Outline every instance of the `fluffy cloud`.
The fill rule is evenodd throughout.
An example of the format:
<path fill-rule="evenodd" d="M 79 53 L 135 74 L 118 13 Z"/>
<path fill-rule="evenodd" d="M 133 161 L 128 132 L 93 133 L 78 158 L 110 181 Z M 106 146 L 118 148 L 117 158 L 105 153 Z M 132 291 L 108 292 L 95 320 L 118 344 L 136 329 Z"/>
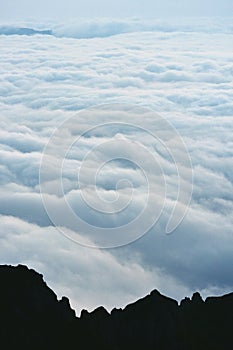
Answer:
<path fill-rule="evenodd" d="M 104 19 L 87 20 L 77 19 L 74 21 L 66 21 L 65 24 L 50 22 L 42 26 L 41 23 L 37 23 L 34 21 L 31 23 L 27 22 L 10 25 L 0 26 L 0 35 L 22 35 L 26 36 L 37 35 L 51 35 L 59 38 L 60 37 L 81 39 L 104 38 L 120 34 L 140 32 L 160 32 L 164 33 L 185 32 L 202 32 L 209 33 L 210 31 L 216 33 L 222 32 L 232 33 L 231 17 L 219 17 L 211 20 L 211 23 L 205 18 L 197 20 L 196 18 L 179 18 L 179 21 L 174 19 L 170 20 L 165 19 L 161 20 L 156 19 L 150 20 L 128 19 L 118 20 L 114 18 L 110 20 L 106 18 Z"/>
<path fill-rule="evenodd" d="M 233 191 L 232 164 L 232 141 L 233 87 L 232 45 L 230 29 L 220 24 L 210 27 L 196 24 L 195 30 L 178 28 L 171 24 L 168 28 L 152 24 L 125 23 L 109 26 L 105 23 L 98 23 L 94 26 L 88 22 L 85 26 L 55 27 L 54 35 L 24 36 L 0 36 L 2 51 L 0 62 L 1 83 L 0 92 L 1 117 L 0 148 L 1 164 L 0 168 L 1 196 L 0 208 L 1 218 L 1 263 L 26 263 L 45 274 L 46 279 L 59 295 L 67 294 L 78 311 L 83 307 L 90 309 L 102 303 L 108 307 L 121 306 L 156 288 L 174 297 L 180 298 L 198 288 L 206 295 L 211 292 L 218 293 L 230 290 L 233 285 L 231 269 L 232 263 L 232 195 Z M 125 139 L 142 144 L 148 149 L 157 151 L 158 159 L 164 170 L 168 192 L 168 198 L 162 217 L 153 230 L 136 242 L 126 247 L 107 251 L 90 249 L 76 245 L 61 235 L 53 227 L 43 206 L 39 185 L 39 170 L 43 149 L 56 127 L 84 108 L 103 103 L 130 103 L 151 108 L 167 119 L 181 134 L 189 150 L 193 166 L 194 184 L 191 208 L 179 228 L 170 237 L 163 234 L 176 197 L 177 172 L 167 153 L 144 132 L 130 133 L 125 126 L 94 131 L 79 140 L 78 146 L 69 150 L 64 166 L 64 191 L 73 210 L 94 225 L 111 227 L 132 219 L 143 208 L 145 187 L 143 172 L 128 162 L 108 162 L 98 175 L 98 194 L 107 201 L 105 209 L 115 205 L 110 203 L 116 194 L 115 189 L 119 179 L 128 180 L 119 187 L 122 203 L 127 203 L 133 194 L 127 182 L 133 183 L 135 200 L 122 216 L 106 215 L 102 217 L 91 211 L 83 204 L 77 184 L 77 173 L 86 154 L 100 143 Z M 52 174 L 57 161 L 55 156 L 48 165 L 48 172 L 51 178 L 43 188 L 53 201 L 54 207 L 61 215 L 61 225 L 65 223 L 62 216 L 61 193 L 56 193 L 59 184 Z M 85 179 L 88 183 L 92 175 L 91 170 L 104 160 L 111 153 L 109 147 L 107 152 L 97 152 L 85 170 Z M 78 118 L 80 130 L 106 121 L 101 113 L 93 119 Z M 153 130 L 153 119 L 143 119 L 145 129 Z M 58 144 L 61 148 L 71 135 L 65 133 Z M 135 152 L 135 159 L 149 161 L 139 152 Z M 95 204 L 96 197 L 91 195 L 90 200 Z M 67 222 L 68 229 L 75 229 Z M 107 36 L 122 33 L 113 37 Z"/>
<path fill-rule="evenodd" d="M 167 275 L 161 270 L 157 268 L 152 269 L 146 269 L 141 266 L 140 258 L 135 253 L 123 259 L 118 259 L 108 251 L 93 249 L 82 247 L 73 243 L 57 232 L 55 228 L 49 226 L 45 230 L 39 226 L 30 224 L 17 218 L 6 216 L 1 216 L 1 233 L 0 237 L 1 245 L 0 251 L 1 257 L 1 263 L 19 264 L 19 262 L 27 265 L 42 272 L 49 286 L 55 290 L 60 298 L 64 294 L 70 298 L 72 306 L 75 308 L 78 314 L 84 307 L 91 310 L 98 305 L 103 305 L 110 310 L 114 306 L 121 307 L 132 301 L 146 294 L 150 290 L 156 287 L 162 291 L 180 298 L 191 292 L 188 288 L 177 283 L 172 277 Z"/>

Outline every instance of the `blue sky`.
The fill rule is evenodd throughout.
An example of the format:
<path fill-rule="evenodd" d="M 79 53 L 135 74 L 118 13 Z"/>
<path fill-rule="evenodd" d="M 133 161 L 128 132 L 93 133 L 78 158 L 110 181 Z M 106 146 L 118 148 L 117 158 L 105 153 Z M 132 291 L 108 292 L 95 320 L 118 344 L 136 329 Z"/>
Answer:
<path fill-rule="evenodd" d="M 81 1 L 71 0 L 64 1 L 46 0 L 34 1 L 36 0 L 7 0 L 9 1 L 0 0 L 1 11 L 0 18 L 6 20 L 24 20 L 30 18 L 35 18 L 42 21 L 46 18 L 57 19 L 61 19 L 85 17 L 93 18 L 94 17 L 131 17 L 135 16 L 140 17 L 161 17 L 204 16 L 230 16 L 233 12 L 233 4 L 231 0 L 175 0 L 143 0 L 129 0 L 125 1 L 121 0 L 102 0 L 98 1 L 92 0 Z"/>

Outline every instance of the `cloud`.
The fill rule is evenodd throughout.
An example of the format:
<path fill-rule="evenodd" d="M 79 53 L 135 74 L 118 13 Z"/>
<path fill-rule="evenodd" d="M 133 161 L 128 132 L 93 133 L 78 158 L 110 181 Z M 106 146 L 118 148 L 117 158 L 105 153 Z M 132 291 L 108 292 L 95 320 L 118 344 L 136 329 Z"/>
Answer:
<path fill-rule="evenodd" d="M 19 35 L 28 36 L 37 35 L 54 36 L 60 38 L 92 39 L 95 38 L 104 38 L 127 33 L 148 32 L 175 33 L 173 32 L 191 33 L 208 33 L 210 32 L 217 33 L 221 32 L 226 33 L 232 33 L 232 29 L 231 20 L 226 17 L 224 18 L 220 17 L 211 20 L 211 26 L 208 20 L 202 19 L 197 20 L 192 18 L 180 18 L 179 21 L 168 19 L 159 20 L 157 19 L 150 20 L 136 19 L 124 19 L 118 20 L 114 18 L 108 19 L 83 20 L 81 19 L 73 21 L 66 21 L 64 25 L 58 22 L 58 24 L 48 22 L 48 24 L 43 26 L 39 23 L 33 22 L 34 28 L 28 27 L 31 23 L 25 22 L 22 26 L 8 25 L 0 26 L 0 35 Z"/>
<path fill-rule="evenodd" d="M 98 305 L 103 305 L 110 310 L 115 306 L 122 307 L 145 294 L 150 290 L 156 287 L 161 290 L 165 290 L 179 298 L 190 292 L 187 288 L 176 283 L 172 277 L 165 275 L 160 269 L 147 270 L 142 267 L 140 263 L 140 258 L 134 254 L 129 257 L 123 259 L 118 259 L 108 251 L 84 248 L 73 243 L 57 232 L 55 228 L 49 227 L 45 230 L 39 226 L 30 224 L 17 218 L 6 216 L 1 216 L 1 233 L 0 237 L 1 243 L 0 253 L 1 257 L 1 263 L 9 263 L 14 264 L 23 263 L 43 273 L 45 279 L 51 288 L 53 288 L 59 297 L 61 298 L 64 294 L 70 298 L 72 306 L 76 309 L 78 315 L 84 306 L 87 310 L 92 310 Z"/>
<path fill-rule="evenodd" d="M 179 298 L 196 289 L 203 291 L 203 295 L 226 292 L 232 289 L 232 199 L 233 188 L 232 165 L 232 123 L 233 103 L 232 83 L 233 67 L 231 61 L 232 52 L 231 29 L 223 24 L 217 24 L 178 25 L 170 23 L 168 27 L 160 23 L 116 22 L 110 24 L 103 21 L 69 26 L 53 25 L 54 35 L 23 36 L 19 35 L 0 36 L 2 51 L 0 61 L 1 85 L 0 90 L 1 124 L 0 140 L 1 222 L 1 263 L 26 263 L 44 273 L 46 279 L 59 295 L 67 294 L 78 311 L 83 307 L 91 309 L 100 304 L 107 307 L 122 306 L 156 288 L 173 297 Z M 193 166 L 194 186 L 191 207 L 180 227 L 170 237 L 163 234 L 175 200 L 177 189 L 177 172 L 167 152 L 146 133 L 141 131 L 131 131 L 125 125 L 92 131 L 80 138 L 78 144 L 70 149 L 64 164 L 64 191 L 73 210 L 94 225 L 112 227 L 130 220 L 141 211 L 145 200 L 145 179 L 141 170 L 128 162 L 118 161 L 107 163 L 98 174 L 98 195 L 106 200 L 104 209 L 112 209 L 117 204 L 110 203 L 116 194 L 115 190 L 119 179 L 129 180 L 119 185 L 120 198 L 119 205 L 134 199 L 120 217 L 116 215 L 102 216 L 88 208 L 82 199 L 77 184 L 78 172 L 85 156 L 101 143 L 113 140 L 118 143 L 118 152 L 130 151 L 129 145 L 137 147 L 137 151 L 131 152 L 138 161 L 143 160 L 145 168 L 149 161 L 139 149 L 139 144 L 157 153 L 157 159 L 164 170 L 168 188 L 168 197 L 163 214 L 155 228 L 138 241 L 126 247 L 106 251 L 89 249 L 76 245 L 58 233 L 51 223 L 43 206 L 39 186 L 39 169 L 44 148 L 55 129 L 84 108 L 104 103 L 129 103 L 148 107 L 163 116 L 180 132 L 189 150 Z M 51 178 L 44 185 L 44 189 L 60 216 L 61 223 L 74 230 L 74 223 L 65 221 L 59 186 L 54 171 L 58 159 L 51 157 L 47 170 Z M 73 133 L 91 128 L 95 124 L 112 121 L 101 113 L 95 115 L 95 119 L 77 114 L 78 123 L 73 126 Z M 96 167 L 114 151 L 110 147 L 104 152 L 96 152 L 84 172 L 87 185 L 92 175 L 92 167 Z M 68 143 L 72 135 L 64 132 L 58 143 L 60 149 Z M 155 123 L 152 118 L 143 118 L 143 125 L 146 130 L 153 130 Z M 88 199 L 98 205 L 96 193 L 91 192 Z M 161 203 L 159 192 L 154 208 Z M 125 139 L 129 141 L 127 147 L 122 146 Z M 135 188 L 133 196 L 129 183 Z"/>
<path fill-rule="evenodd" d="M 3 35 L 27 35 L 29 36 L 38 34 L 43 35 L 52 35 L 52 31 L 50 30 L 35 30 L 31 28 L 22 28 L 6 26 L 1 26 L 0 29 L 0 34 Z"/>
<path fill-rule="evenodd" d="M 177 230 L 172 235 L 167 237 L 161 233 L 162 229 L 160 227 L 146 235 L 143 240 L 136 242 L 131 246 L 129 246 L 129 250 L 139 249 L 139 251 L 144 251 L 148 252 L 144 256 L 146 266 L 154 266 L 163 267 L 165 272 L 174 276 L 182 283 L 187 284 L 191 290 L 202 290 L 208 287 L 226 288 L 226 290 L 232 289 L 231 259 L 232 253 L 232 225 L 230 217 L 232 212 L 232 208 L 227 212 L 220 213 L 220 210 L 209 210 L 203 205 L 192 205 L 186 218 Z M 164 226 L 163 220 L 160 225 Z"/>

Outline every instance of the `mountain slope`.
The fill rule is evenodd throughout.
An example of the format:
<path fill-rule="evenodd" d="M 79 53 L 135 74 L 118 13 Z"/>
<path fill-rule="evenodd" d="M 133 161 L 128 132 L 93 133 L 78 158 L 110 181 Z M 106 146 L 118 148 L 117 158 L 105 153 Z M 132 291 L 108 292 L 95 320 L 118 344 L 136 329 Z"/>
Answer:
<path fill-rule="evenodd" d="M 192 299 L 185 298 L 179 307 L 177 301 L 162 295 L 156 290 L 152 291 L 149 295 L 128 306 L 123 310 L 119 309 L 113 309 L 110 315 L 102 306 L 92 312 L 82 311 L 80 318 L 76 317 L 74 312 L 70 307 L 68 299 L 63 297 L 60 302 L 54 293 L 45 283 L 42 276 L 33 270 L 29 270 L 26 266 L 20 265 L 16 267 L 8 266 L 0 266 L 0 340 L 2 349 L 13 349 L 17 348 L 32 349 L 72 348 L 83 349 L 137 349 L 180 350 L 185 349 L 210 350 L 231 350 L 233 342 L 232 328 L 233 324 L 233 293 L 220 297 L 210 297 L 204 302 L 198 293 L 194 293 Z"/>

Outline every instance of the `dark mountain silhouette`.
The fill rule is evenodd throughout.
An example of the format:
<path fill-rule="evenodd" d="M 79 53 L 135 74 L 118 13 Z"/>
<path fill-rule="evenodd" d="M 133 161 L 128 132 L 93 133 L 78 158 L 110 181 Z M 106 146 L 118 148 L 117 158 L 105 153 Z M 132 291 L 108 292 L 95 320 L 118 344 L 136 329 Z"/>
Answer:
<path fill-rule="evenodd" d="M 56 295 L 46 284 L 41 275 L 25 266 L 20 265 L 16 267 L 10 266 L 0 266 L 0 347 L 5 350 L 18 349 L 87 349 L 116 350 L 120 349 L 187 350 L 233 350 L 233 293 L 220 297 L 210 297 L 203 301 L 199 293 L 194 293 L 192 299 L 186 298 L 178 305 L 177 301 L 162 295 L 156 290 L 152 291 L 149 295 L 127 306 L 123 309 L 113 309 L 110 315 L 102 306 L 90 313 L 83 310 L 80 317 L 76 317 L 74 312 L 71 308 L 68 299 L 64 297 L 58 302 Z"/>

